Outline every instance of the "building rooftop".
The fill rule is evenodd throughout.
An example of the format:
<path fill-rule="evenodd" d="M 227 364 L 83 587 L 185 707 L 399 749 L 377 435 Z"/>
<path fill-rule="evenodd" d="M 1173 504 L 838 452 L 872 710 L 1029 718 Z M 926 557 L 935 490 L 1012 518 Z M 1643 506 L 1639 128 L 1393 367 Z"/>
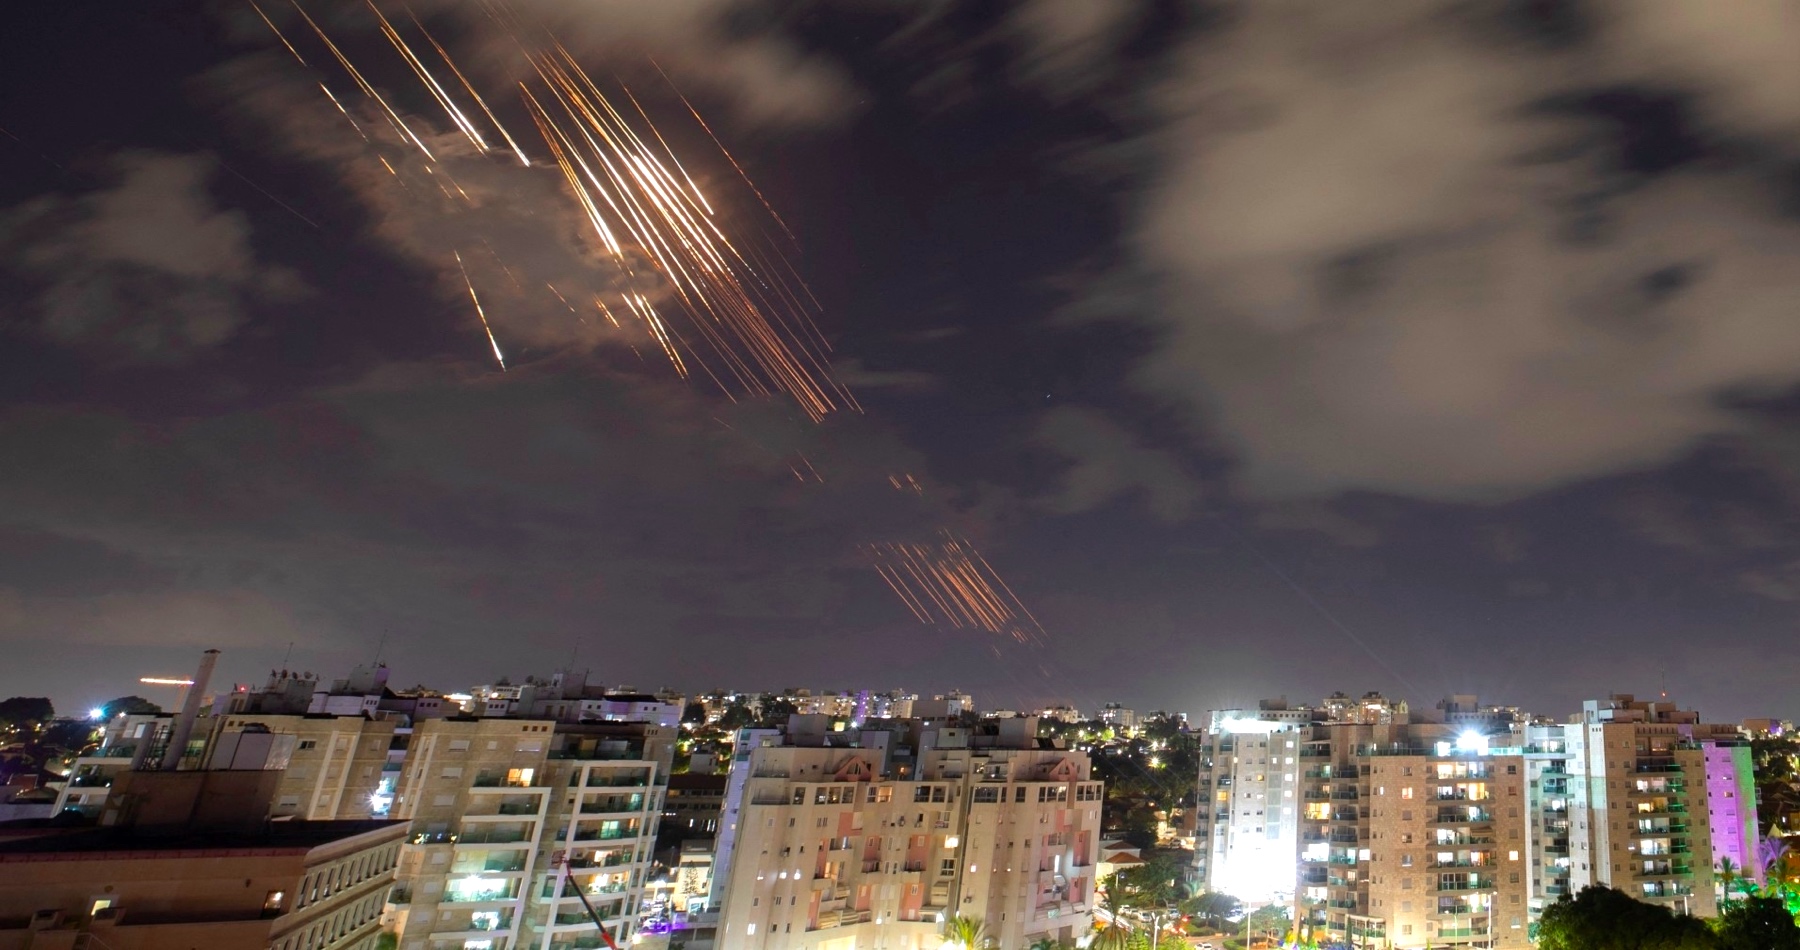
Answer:
<path fill-rule="evenodd" d="M 141 830 L 73 825 L 58 819 L 0 823 L 0 863 L 68 858 L 92 859 L 123 854 L 187 853 L 260 852 L 303 852 L 344 839 L 388 828 L 403 829 L 408 822 L 379 820 L 310 821 L 275 821 L 256 831 L 242 832 L 225 831 L 209 832 L 179 831 L 164 834 Z"/>

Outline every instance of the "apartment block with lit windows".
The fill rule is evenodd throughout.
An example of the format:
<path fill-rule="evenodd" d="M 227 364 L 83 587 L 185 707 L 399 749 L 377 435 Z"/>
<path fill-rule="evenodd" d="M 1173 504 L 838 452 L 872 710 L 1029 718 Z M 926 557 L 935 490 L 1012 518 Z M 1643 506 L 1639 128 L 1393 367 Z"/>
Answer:
<path fill-rule="evenodd" d="M 1747 744 L 1737 726 L 1701 723 L 1697 712 L 1680 709 L 1667 701 L 1641 701 L 1628 694 L 1586 702 L 1579 720 L 1565 726 L 1571 803 L 1571 889 L 1599 883 L 1682 912 L 1711 917 L 1717 908 L 1714 884 L 1715 845 L 1736 853 L 1722 855 L 1741 865 L 1755 853 L 1754 797 L 1750 783 Z"/>
<path fill-rule="evenodd" d="M 1511 744 L 1511 732 L 1490 736 L 1441 722 L 1333 723 L 1315 725 L 1301 745 L 1302 799 L 1299 905 L 1314 934 L 1357 946 L 1521 948 L 1529 945 L 1528 773 L 1521 749 Z"/>
<path fill-rule="evenodd" d="M 1226 710 L 1215 712 L 1202 755 L 1196 809 L 1195 874 L 1207 890 L 1226 893 L 1253 904 L 1293 899 L 1300 811 L 1298 743 L 1311 722 L 1309 709 L 1288 709 L 1284 703 L 1265 702 L 1259 710 Z"/>
<path fill-rule="evenodd" d="M 580 888 L 615 941 L 628 941 L 634 931 L 672 757 L 673 729 L 646 724 L 573 723 L 507 718 L 448 718 L 416 725 L 392 813 L 412 823 L 409 843 L 402 857 L 389 920 L 404 950 L 513 950 L 526 947 L 554 950 L 597 945 L 596 925 L 581 903 Z"/>
<path fill-rule="evenodd" d="M 759 950 L 854 947 L 918 950 L 940 946 L 942 919 L 959 914 L 979 918 L 1000 946 L 1022 946 L 1041 937 L 1070 940 L 1089 931 L 1102 793 L 1085 753 L 1045 746 L 1037 740 L 1034 718 L 1001 721 L 993 734 L 915 722 L 895 749 L 858 735 L 823 736 L 792 729 L 785 739 L 815 745 L 762 744 L 733 767 L 746 770 L 732 853 L 719 855 L 725 875 L 718 945 Z M 903 745 L 920 751 L 913 758 L 897 755 Z"/>
<path fill-rule="evenodd" d="M 242 735 L 259 731 L 292 736 L 295 740 L 272 809 L 272 817 L 314 820 L 348 820 L 387 816 L 387 770 L 397 722 L 371 719 L 361 715 L 275 715 L 235 714 L 215 717 L 208 741 L 208 758 L 228 753 Z"/>

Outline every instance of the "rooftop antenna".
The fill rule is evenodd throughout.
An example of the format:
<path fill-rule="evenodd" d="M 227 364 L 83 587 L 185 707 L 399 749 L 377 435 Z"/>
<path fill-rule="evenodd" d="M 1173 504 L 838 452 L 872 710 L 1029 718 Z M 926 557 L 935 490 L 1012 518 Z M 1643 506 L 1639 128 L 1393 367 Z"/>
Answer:
<path fill-rule="evenodd" d="M 294 645 L 294 641 L 290 640 L 281 665 L 281 669 L 287 669 Z"/>
<path fill-rule="evenodd" d="M 374 659 L 375 665 L 379 666 L 383 650 L 384 651 L 386 639 L 388 638 L 388 629 L 384 627 L 382 635 L 379 640 Z"/>

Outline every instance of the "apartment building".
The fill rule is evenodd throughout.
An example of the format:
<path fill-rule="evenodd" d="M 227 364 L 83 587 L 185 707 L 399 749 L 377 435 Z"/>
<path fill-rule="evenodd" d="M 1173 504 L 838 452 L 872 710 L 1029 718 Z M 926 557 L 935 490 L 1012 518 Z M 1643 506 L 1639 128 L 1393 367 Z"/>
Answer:
<path fill-rule="evenodd" d="M 1310 709 L 1289 709 L 1283 701 L 1265 701 L 1258 710 L 1222 710 L 1214 713 L 1202 753 L 1195 812 L 1194 874 L 1206 889 L 1229 894 L 1249 903 L 1291 901 L 1296 885 L 1295 869 L 1298 851 L 1299 786 L 1298 745 L 1310 722 Z"/>
<path fill-rule="evenodd" d="M 765 949 L 863 947 L 908 950 L 939 947 L 941 920 L 959 914 L 980 918 L 999 946 L 1023 946 L 1037 938 L 1074 939 L 1089 930 L 1102 791 L 1084 754 L 1039 742 L 1034 718 L 995 722 L 991 734 L 918 721 L 894 724 L 905 733 L 829 733 L 797 715 L 783 735 L 750 747 L 733 766 L 732 785 L 742 782 L 730 849 L 721 836 L 714 891 L 723 894 L 719 946 Z"/>
<path fill-rule="evenodd" d="M 233 714 L 214 718 L 208 742 L 208 759 L 228 754 L 243 735 L 261 732 L 292 737 L 294 741 L 273 806 L 273 817 L 315 820 L 347 820 L 386 817 L 386 790 L 404 754 L 404 745 L 396 750 L 397 721 L 367 719 L 363 714 L 345 715 L 318 714 L 280 715 Z"/>
<path fill-rule="evenodd" d="M 97 824 L 55 823 L 11 831 L 0 847 L 0 948 L 103 947 L 113 950 L 162 950 L 187 947 L 264 948 L 271 950 L 373 950 L 405 826 L 385 821 L 268 821 L 292 736 L 244 733 L 221 748 L 206 768 L 173 771 L 127 770 L 119 773 Z"/>
<path fill-rule="evenodd" d="M 98 747 L 91 755 L 78 757 L 73 764 L 68 778 L 59 790 L 53 814 L 73 812 L 93 818 L 99 815 L 118 775 L 145 761 L 157 761 L 161 754 L 161 745 L 173 725 L 174 715 L 169 713 L 139 714 L 122 714 L 114 717 L 104 725 Z"/>
<path fill-rule="evenodd" d="M 1255 903 L 1283 902 L 1286 879 L 1299 914 L 1319 936 L 1358 945 L 1522 947 L 1533 921 L 1553 902 L 1593 883 L 1610 886 L 1681 912 L 1709 915 L 1716 911 L 1715 867 L 1721 857 L 1750 870 L 1756 868 L 1755 794 L 1748 745 L 1737 726 L 1702 724 L 1697 713 L 1624 695 L 1589 702 L 1568 724 L 1533 719 L 1516 708 L 1479 705 L 1473 696 L 1453 696 L 1424 711 L 1370 693 L 1358 701 L 1337 693 L 1317 707 L 1289 708 L 1283 700 L 1214 714 L 1197 785 L 1199 800 L 1210 804 L 1198 816 L 1196 870 L 1204 886 Z M 1289 777 L 1289 742 L 1297 744 L 1298 783 Z M 1284 809 L 1291 790 L 1298 797 L 1297 820 Z"/>
<path fill-rule="evenodd" d="M 684 836 L 709 838 L 717 834 L 726 796 L 727 775 L 697 774 L 689 772 L 670 776 L 662 820 L 662 828 L 677 828 Z"/>
<path fill-rule="evenodd" d="M 588 673 L 564 669 L 547 678 L 530 677 L 524 684 L 515 685 L 503 683 L 474 687 L 465 705 L 468 712 L 485 717 L 515 716 L 573 722 L 596 721 L 645 722 L 672 728 L 678 726 L 684 707 L 684 697 L 667 691 L 657 694 L 640 693 L 626 686 L 610 690 L 587 682 Z"/>
<path fill-rule="evenodd" d="M 1603 700 L 1586 701 L 1579 719 L 1565 726 L 1571 802 L 1571 888 L 1600 883 L 1682 912 L 1711 917 L 1717 910 L 1713 870 L 1719 856 L 1727 857 L 1740 866 L 1753 866 L 1756 843 L 1755 808 L 1746 740 L 1736 725 L 1702 723 L 1697 712 L 1681 709 L 1665 700 L 1647 701 L 1622 693 Z M 1731 853 L 1715 855 L 1715 844 Z"/>
<path fill-rule="evenodd" d="M 514 950 L 520 948 L 560 950 L 596 944 L 596 925 L 582 904 L 579 888 L 613 939 L 623 944 L 633 936 L 673 753 L 673 729 L 648 724 L 566 723 L 540 719 L 454 717 L 416 724 L 392 812 L 411 823 L 411 836 L 402 856 L 389 921 L 403 950 Z"/>
<path fill-rule="evenodd" d="M 1492 745 L 1511 736 L 1489 737 L 1440 722 L 1332 723 L 1315 725 L 1300 747 L 1304 807 L 1300 824 L 1300 891 L 1296 902 L 1315 934 L 1355 946 L 1528 948 L 1527 768 L 1520 747 Z"/>

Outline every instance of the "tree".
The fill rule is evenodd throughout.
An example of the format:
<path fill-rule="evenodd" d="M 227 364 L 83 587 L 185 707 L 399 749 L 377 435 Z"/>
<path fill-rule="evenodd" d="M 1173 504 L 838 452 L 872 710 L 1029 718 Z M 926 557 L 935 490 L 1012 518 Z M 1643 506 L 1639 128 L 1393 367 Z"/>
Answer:
<path fill-rule="evenodd" d="M 13 730 L 33 731 L 42 724 L 54 718 L 54 706 L 48 698 L 38 697 L 13 697 L 0 701 L 0 725 Z"/>
<path fill-rule="evenodd" d="M 755 717 L 753 712 L 748 705 L 741 699 L 732 699 L 726 704 L 717 721 L 717 725 L 724 730 L 732 732 L 750 725 Z"/>
<path fill-rule="evenodd" d="M 1207 926 L 1217 930 L 1224 930 L 1231 917 L 1236 916 L 1241 909 L 1241 901 L 1227 894 L 1216 892 L 1207 892 L 1192 897 L 1182 903 L 1181 910 L 1197 919 Z"/>
<path fill-rule="evenodd" d="M 1257 909 L 1249 915 L 1248 928 L 1255 933 L 1280 936 L 1286 933 L 1290 926 L 1291 921 L 1288 906 L 1272 904 Z"/>
<path fill-rule="evenodd" d="M 1177 903 L 1181 868 L 1168 855 L 1156 855 L 1145 863 L 1114 874 L 1112 886 L 1120 887 L 1126 906 L 1143 909 L 1167 907 Z"/>
<path fill-rule="evenodd" d="M 109 720 L 121 714 L 137 715 L 144 714 L 154 714 L 163 712 L 162 707 L 138 695 L 129 695 L 114 699 L 100 706 L 103 720 Z"/>
<path fill-rule="evenodd" d="M 942 933 L 947 943 L 962 950 L 975 950 L 990 945 L 983 921 L 979 918 L 962 915 L 956 915 L 945 921 Z"/>
<path fill-rule="evenodd" d="M 1758 820 L 1761 828 L 1777 834 L 1787 830 L 1788 816 L 1800 812 L 1800 735 L 1757 735 L 1750 741 L 1758 804 Z"/>
<path fill-rule="evenodd" d="M 699 702 L 690 702 L 685 705 L 680 722 L 696 726 L 703 725 L 706 721 L 706 715 L 705 706 Z"/>
<path fill-rule="evenodd" d="M 764 700 L 761 706 L 757 724 L 769 728 L 785 726 L 790 716 L 798 713 L 798 706 L 793 700 L 785 696 L 771 696 Z"/>
<path fill-rule="evenodd" d="M 1635 900 L 1625 893 L 1607 887 L 1592 886 L 1583 888 L 1572 900 L 1566 896 L 1545 910 L 1540 921 L 1538 933 L 1538 950 L 1712 950 L 1714 944 L 1712 931 L 1698 918 L 1675 914 L 1667 908 Z"/>
<path fill-rule="evenodd" d="M 1738 896 L 1748 891 L 1740 867 L 1728 857 L 1721 857 L 1715 868 L 1716 877 L 1720 883 L 1723 895 L 1720 908 L 1723 911 L 1729 911 L 1738 901 Z"/>
<path fill-rule="evenodd" d="M 1715 922 L 1717 950 L 1800 950 L 1800 927 L 1781 900 L 1771 897 L 1751 897 L 1736 903 Z"/>

